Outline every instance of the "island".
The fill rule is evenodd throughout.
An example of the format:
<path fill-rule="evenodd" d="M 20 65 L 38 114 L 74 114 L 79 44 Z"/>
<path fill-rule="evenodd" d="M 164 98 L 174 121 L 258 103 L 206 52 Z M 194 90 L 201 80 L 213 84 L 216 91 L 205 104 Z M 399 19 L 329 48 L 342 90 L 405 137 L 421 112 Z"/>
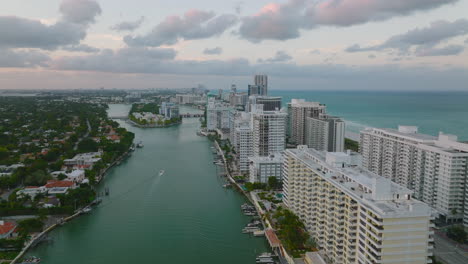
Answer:
<path fill-rule="evenodd" d="M 182 118 L 179 114 L 179 108 L 177 104 L 168 102 L 164 102 L 160 105 L 156 103 L 139 103 L 133 104 L 128 116 L 130 124 L 142 128 L 155 128 L 168 127 L 182 123 Z"/>

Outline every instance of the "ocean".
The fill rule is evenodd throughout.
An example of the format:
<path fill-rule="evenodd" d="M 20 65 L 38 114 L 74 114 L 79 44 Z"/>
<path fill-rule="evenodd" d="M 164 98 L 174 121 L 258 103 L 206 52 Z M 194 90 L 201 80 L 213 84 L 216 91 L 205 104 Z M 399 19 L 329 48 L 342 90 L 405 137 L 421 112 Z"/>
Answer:
<path fill-rule="evenodd" d="M 282 97 L 284 106 L 293 99 L 305 99 L 309 101 L 316 101 L 327 105 L 327 110 L 329 114 L 342 117 L 346 121 L 348 133 L 355 134 L 366 127 L 396 128 L 400 125 L 410 125 L 419 127 L 419 132 L 432 135 L 437 135 L 441 132 L 457 135 L 460 141 L 468 141 L 468 92 L 398 92 L 346 91 L 292 91 L 270 90 L 269 95 Z"/>

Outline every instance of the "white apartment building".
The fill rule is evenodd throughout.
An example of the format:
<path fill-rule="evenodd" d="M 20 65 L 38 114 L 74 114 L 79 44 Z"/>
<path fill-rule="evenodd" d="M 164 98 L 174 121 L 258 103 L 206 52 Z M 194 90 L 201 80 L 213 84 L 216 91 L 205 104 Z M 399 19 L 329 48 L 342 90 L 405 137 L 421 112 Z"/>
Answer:
<path fill-rule="evenodd" d="M 245 126 L 235 128 L 235 140 L 234 144 L 236 147 L 237 156 L 238 156 L 239 169 L 241 173 L 245 173 L 249 172 L 249 157 L 253 157 L 253 132 L 250 126 L 249 125 Z"/>
<path fill-rule="evenodd" d="M 319 118 L 306 117 L 305 130 L 305 143 L 309 148 L 313 148 L 317 150 L 327 151 L 332 152 L 344 152 L 345 126 L 345 122 L 338 117 L 331 116 L 323 114 L 320 114 Z"/>
<path fill-rule="evenodd" d="M 207 129 L 212 131 L 217 129 L 222 130 L 229 130 L 230 126 L 231 111 L 234 111 L 229 105 L 220 101 L 213 100 L 209 99 L 207 107 Z"/>
<path fill-rule="evenodd" d="M 306 118 L 309 117 L 318 118 L 320 114 L 325 114 L 326 110 L 326 106 L 317 102 L 307 102 L 303 99 L 292 99 L 291 103 L 288 104 L 288 113 L 289 117 L 288 124 L 288 135 L 291 142 L 299 145 L 303 145 L 306 143 L 305 134 L 305 128 Z"/>
<path fill-rule="evenodd" d="M 287 114 L 279 111 L 264 111 L 253 106 L 252 112 L 252 116 L 253 142 L 253 152 L 254 156 L 266 156 L 284 151 L 286 144 L 285 140 L 286 132 L 286 126 Z"/>
<path fill-rule="evenodd" d="M 249 160 L 250 161 L 249 168 L 249 182 L 253 182 L 268 183 L 269 177 L 274 177 L 278 179 L 278 181 L 282 181 L 282 157 L 281 153 L 277 153 L 266 157 L 250 157 Z"/>
<path fill-rule="evenodd" d="M 419 264 L 432 263 L 431 257 L 433 248 L 432 211 L 428 205 L 412 198 L 412 191 L 389 180 L 360 167 L 360 156 L 354 153 L 329 153 L 307 148 L 307 146 L 298 146 L 298 149 L 286 149 L 283 159 L 283 176 L 284 202 L 289 209 L 299 216 L 325 256 L 329 263 L 356 264 L 384 263 L 389 264 Z"/>
<path fill-rule="evenodd" d="M 414 190 L 416 198 L 428 204 L 438 211 L 447 221 L 464 219 L 464 223 L 468 226 L 468 206 L 466 182 L 468 175 L 468 144 L 457 142 L 457 136 L 441 134 L 437 137 L 417 133 L 417 127 L 400 126 L 398 130 L 369 128 L 361 132 L 360 151 L 363 156 L 363 167 L 392 180 L 397 183 Z"/>
<path fill-rule="evenodd" d="M 201 95 L 195 94 L 177 94 L 176 97 L 176 102 L 179 104 L 195 104 L 199 102 L 200 101 L 202 101 L 207 102 L 202 99 L 205 98 Z"/>

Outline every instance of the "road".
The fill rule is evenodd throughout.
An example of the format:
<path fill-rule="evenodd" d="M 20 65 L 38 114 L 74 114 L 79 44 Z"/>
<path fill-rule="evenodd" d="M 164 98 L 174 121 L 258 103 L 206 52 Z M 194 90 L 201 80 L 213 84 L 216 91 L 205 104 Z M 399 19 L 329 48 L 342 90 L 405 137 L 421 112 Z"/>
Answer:
<path fill-rule="evenodd" d="M 436 256 L 437 260 L 442 261 L 447 264 L 468 264 L 468 253 L 461 250 L 456 247 L 456 245 L 439 236 L 438 234 L 434 236 L 435 241 L 434 254 Z"/>
<path fill-rule="evenodd" d="M 75 144 L 74 149 L 76 151 L 78 147 L 78 145 L 83 139 L 88 137 L 90 132 L 91 132 L 91 126 L 89 122 L 89 120 L 86 120 L 88 128 L 88 129 L 85 135 L 78 140 Z"/>

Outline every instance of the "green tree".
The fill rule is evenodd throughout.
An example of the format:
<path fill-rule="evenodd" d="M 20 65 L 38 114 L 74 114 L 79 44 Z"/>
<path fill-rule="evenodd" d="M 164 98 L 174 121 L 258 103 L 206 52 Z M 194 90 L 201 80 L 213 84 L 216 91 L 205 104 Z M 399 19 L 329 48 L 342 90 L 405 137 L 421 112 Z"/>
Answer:
<path fill-rule="evenodd" d="M 90 152 L 94 152 L 98 151 L 99 145 L 95 141 L 90 138 L 84 138 L 78 145 L 78 151 L 82 153 Z"/>
<path fill-rule="evenodd" d="M 460 243 L 466 243 L 467 237 L 467 233 L 462 226 L 452 226 L 447 229 L 447 236 L 452 239 Z"/>
<path fill-rule="evenodd" d="M 279 187 L 279 182 L 277 178 L 275 177 L 269 177 L 268 180 L 268 185 L 271 189 L 275 189 Z"/>
<path fill-rule="evenodd" d="M 7 148 L 5 147 L 0 147 L 0 160 L 3 160 L 8 158 L 9 156 L 9 152 Z"/>
<path fill-rule="evenodd" d="M 24 182 L 26 185 L 41 186 L 45 184 L 50 178 L 45 172 L 41 170 L 37 170 L 32 173 L 25 178 L 25 182 Z"/>

